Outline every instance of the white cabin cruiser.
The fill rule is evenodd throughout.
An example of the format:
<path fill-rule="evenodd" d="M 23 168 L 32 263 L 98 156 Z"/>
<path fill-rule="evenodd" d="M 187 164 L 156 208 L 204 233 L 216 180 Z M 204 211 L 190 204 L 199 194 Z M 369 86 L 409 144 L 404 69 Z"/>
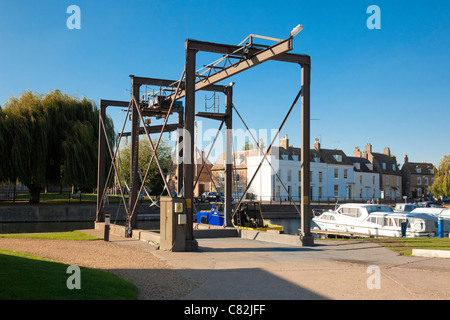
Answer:
<path fill-rule="evenodd" d="M 430 215 L 421 213 L 399 212 L 394 212 L 392 208 L 388 206 L 373 204 L 343 204 L 334 211 L 327 211 L 312 219 L 320 230 L 329 231 L 346 232 L 354 234 L 361 234 L 371 236 L 402 237 L 401 226 L 402 222 L 406 222 L 406 237 L 433 237 L 437 235 L 438 229 L 438 218 Z"/>
<path fill-rule="evenodd" d="M 428 208 L 420 207 L 415 209 L 410 213 L 422 213 L 432 215 L 443 219 L 450 220 L 450 209 L 444 208 Z"/>

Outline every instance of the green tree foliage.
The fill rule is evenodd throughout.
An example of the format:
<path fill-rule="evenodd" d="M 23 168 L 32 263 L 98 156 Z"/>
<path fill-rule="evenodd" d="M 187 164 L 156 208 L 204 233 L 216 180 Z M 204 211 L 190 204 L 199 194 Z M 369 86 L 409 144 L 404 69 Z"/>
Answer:
<path fill-rule="evenodd" d="M 152 195 L 159 196 L 164 189 L 164 183 L 156 162 L 156 159 L 154 159 L 146 179 L 144 186 L 149 192 Z M 124 178 L 129 187 L 130 175 L 131 149 L 131 144 L 127 144 L 120 149 L 120 163 L 117 159 L 117 167 L 119 171 L 120 179 L 123 187 L 125 187 L 124 182 Z M 143 178 L 150 162 L 153 152 L 147 138 L 139 140 L 139 166 L 142 178 Z M 161 140 L 157 152 L 159 161 L 163 172 L 166 178 L 169 174 L 171 163 L 171 148 L 165 140 Z M 152 140 L 154 146 L 156 146 L 156 141 Z M 139 179 L 139 188 L 142 183 Z"/>
<path fill-rule="evenodd" d="M 0 140 L 1 144 L 0 165 L 0 180 L 19 181 L 29 188 L 31 198 L 30 203 L 38 203 L 41 191 L 47 184 L 75 186 L 83 190 L 91 190 L 96 187 L 99 111 L 94 102 L 86 99 L 78 99 L 56 90 L 44 95 L 37 94 L 30 91 L 24 92 L 19 98 L 15 97 L 8 100 L 0 114 Z M 110 143 L 114 144 L 114 128 L 111 120 L 107 118 L 106 123 Z"/>
<path fill-rule="evenodd" d="M 430 188 L 430 190 L 435 197 L 450 197 L 450 155 L 446 155 L 439 163 L 437 167 L 436 167 L 434 171 L 435 175 L 435 179 L 434 183 Z"/>

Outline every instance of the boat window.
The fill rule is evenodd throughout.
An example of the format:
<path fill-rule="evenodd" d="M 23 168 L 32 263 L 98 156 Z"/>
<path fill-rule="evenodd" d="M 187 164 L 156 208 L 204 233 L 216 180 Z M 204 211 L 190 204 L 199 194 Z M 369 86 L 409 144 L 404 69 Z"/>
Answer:
<path fill-rule="evenodd" d="M 409 220 L 405 218 L 395 218 L 395 222 L 398 227 L 401 227 L 401 223 L 406 222 L 407 222 L 407 227 L 410 227 Z"/>
<path fill-rule="evenodd" d="M 325 214 L 323 217 L 324 220 L 335 220 L 335 217 L 333 215 Z"/>
<path fill-rule="evenodd" d="M 368 221 L 372 223 L 377 224 L 381 226 L 385 225 L 384 224 L 384 218 L 382 217 L 370 216 L 372 217 L 369 217 Z"/>
<path fill-rule="evenodd" d="M 384 221 L 384 225 L 387 226 L 394 226 L 393 220 L 390 218 L 386 218 L 385 216 Z"/>
<path fill-rule="evenodd" d="M 357 218 L 361 216 L 361 212 L 359 208 L 353 208 L 343 207 L 340 212 L 342 213 L 340 214 L 346 215 L 348 216 Z"/>

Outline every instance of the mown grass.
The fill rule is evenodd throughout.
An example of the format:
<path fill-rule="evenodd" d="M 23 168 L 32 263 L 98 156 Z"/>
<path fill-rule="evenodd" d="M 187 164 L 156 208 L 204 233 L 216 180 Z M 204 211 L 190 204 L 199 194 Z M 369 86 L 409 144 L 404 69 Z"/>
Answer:
<path fill-rule="evenodd" d="M 67 286 L 67 282 L 72 273 L 66 273 L 69 265 L 41 258 L 25 253 L 0 249 L 0 300 L 133 300 L 137 299 L 137 287 L 133 284 L 124 280 L 113 274 L 104 271 L 80 267 L 80 279 L 81 289 L 70 290 Z M 0 235 L 0 237 L 65 240 L 90 240 L 99 239 L 78 231 L 73 232 L 34 234 L 6 235 Z"/>
<path fill-rule="evenodd" d="M 450 250 L 450 238 L 392 238 L 394 239 L 388 238 L 384 239 L 370 239 L 371 242 L 376 243 L 405 256 L 412 256 L 412 250 L 415 249 L 440 250 Z"/>
<path fill-rule="evenodd" d="M 133 300 L 137 298 L 137 289 L 135 285 L 126 281 L 111 273 L 98 270 L 80 267 L 80 280 L 81 288 L 70 290 L 67 286 L 67 282 L 72 273 L 67 273 L 68 265 L 40 258 L 29 254 L 1 249 L 0 250 L 0 300 Z"/>
<path fill-rule="evenodd" d="M 0 234 L 0 238 L 10 238 L 37 239 L 60 240 L 72 240 L 83 241 L 98 240 L 103 238 L 95 237 L 79 231 L 74 231 L 70 232 L 50 233 L 23 234 Z"/>

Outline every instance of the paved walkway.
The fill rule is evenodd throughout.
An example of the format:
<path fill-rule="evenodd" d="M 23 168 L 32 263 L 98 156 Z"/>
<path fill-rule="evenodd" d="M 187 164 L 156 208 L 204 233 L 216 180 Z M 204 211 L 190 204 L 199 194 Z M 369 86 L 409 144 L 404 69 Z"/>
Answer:
<path fill-rule="evenodd" d="M 197 284 L 196 288 L 183 298 L 192 300 L 201 299 L 205 300 L 260 299 L 286 300 L 311 299 L 450 299 L 450 291 L 448 284 L 450 280 L 450 259 L 403 257 L 389 250 L 372 243 L 361 241 L 316 241 L 316 245 L 311 248 L 298 247 L 236 238 L 221 238 L 217 239 L 199 239 L 199 252 L 176 253 L 163 251 L 153 251 L 154 255 L 167 262 L 180 272 L 186 279 Z"/>

